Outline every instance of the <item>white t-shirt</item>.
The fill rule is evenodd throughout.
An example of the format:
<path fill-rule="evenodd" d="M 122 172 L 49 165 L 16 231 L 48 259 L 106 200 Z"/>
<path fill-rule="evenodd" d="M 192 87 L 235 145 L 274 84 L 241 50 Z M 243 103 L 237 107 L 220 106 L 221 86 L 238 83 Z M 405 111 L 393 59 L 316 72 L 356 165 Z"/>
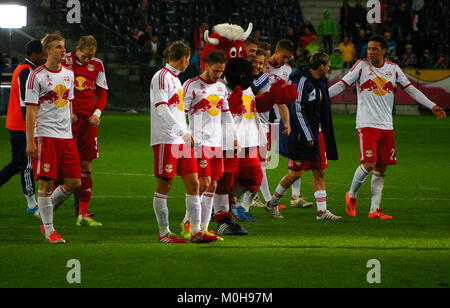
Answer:
<path fill-rule="evenodd" d="M 160 70 L 153 76 L 150 87 L 150 102 L 151 106 L 150 110 L 151 114 L 151 145 L 153 146 L 159 144 L 183 144 L 185 143 L 182 138 L 183 137 L 176 133 L 181 130 L 187 132 L 187 125 L 183 101 L 183 92 L 181 83 L 178 77 L 179 71 L 178 71 L 167 63 L 164 68 Z M 165 121 L 162 121 L 156 109 L 161 104 L 167 105 L 171 114 L 176 122 L 176 127 L 169 127 Z"/>
<path fill-rule="evenodd" d="M 393 130 L 393 126 L 392 113 L 395 94 L 395 88 L 399 85 L 403 88 L 411 87 L 411 83 L 397 64 L 387 61 L 380 67 L 376 67 L 369 60 L 359 60 L 347 74 L 341 79 L 348 87 L 356 81 L 357 93 L 357 106 L 356 129 L 367 127 L 389 130 Z"/>
<path fill-rule="evenodd" d="M 251 88 L 250 87 L 243 91 L 243 95 L 242 99 L 246 109 L 246 113 L 240 116 L 233 115 L 234 123 L 235 123 L 239 141 L 242 148 L 254 147 L 261 146 L 267 144 L 267 139 L 259 119 L 257 115 L 255 97 Z M 231 132 L 227 130 L 224 134 L 231 134 Z M 228 92 L 232 93 L 231 89 L 227 87 Z M 233 140 L 230 136 L 226 138 L 232 140 Z"/>
<path fill-rule="evenodd" d="M 74 98 L 74 74 L 72 70 L 61 65 L 60 71 L 53 71 L 42 65 L 31 73 L 28 78 L 27 83 L 25 101 L 25 105 L 33 105 L 38 106 L 36 116 L 35 137 L 48 137 L 62 139 L 73 139 L 71 123 L 70 103 Z"/>
<path fill-rule="evenodd" d="M 196 145 L 201 145 L 213 147 L 222 147 L 222 132 L 221 125 L 223 112 L 230 112 L 228 101 L 228 92 L 225 84 L 220 81 L 213 83 L 209 83 L 205 81 L 199 76 L 190 79 L 184 83 L 183 87 L 185 110 L 189 117 L 189 127 L 192 132 Z"/>

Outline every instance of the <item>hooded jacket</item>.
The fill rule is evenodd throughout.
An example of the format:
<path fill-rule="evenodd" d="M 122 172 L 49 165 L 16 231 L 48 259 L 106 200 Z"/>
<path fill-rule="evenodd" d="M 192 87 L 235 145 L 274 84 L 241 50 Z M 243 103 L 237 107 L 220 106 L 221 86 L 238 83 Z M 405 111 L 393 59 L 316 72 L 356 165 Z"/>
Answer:
<path fill-rule="evenodd" d="M 300 66 L 293 71 L 289 78 L 293 84 L 296 84 L 299 95 L 297 100 L 288 104 L 290 115 L 290 122 L 291 132 L 289 136 L 285 136 L 281 134 L 284 129 L 284 124 L 282 120 L 280 126 L 280 154 L 293 160 L 302 161 L 317 161 L 319 152 L 318 143 L 319 126 L 321 127 L 324 137 L 327 155 L 327 159 L 332 160 L 338 160 L 338 155 L 333 126 L 331 108 L 331 103 L 328 90 L 328 80 L 325 76 L 316 80 L 306 68 Z M 308 147 L 309 141 L 314 141 L 314 147 Z"/>

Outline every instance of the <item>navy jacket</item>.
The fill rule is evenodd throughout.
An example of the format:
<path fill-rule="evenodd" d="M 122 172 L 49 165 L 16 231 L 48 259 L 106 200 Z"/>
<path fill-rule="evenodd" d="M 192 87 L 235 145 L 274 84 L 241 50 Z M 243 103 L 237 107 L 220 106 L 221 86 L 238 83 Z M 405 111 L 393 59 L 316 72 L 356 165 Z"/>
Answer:
<path fill-rule="evenodd" d="M 331 103 L 328 90 L 328 79 L 324 77 L 316 80 L 307 69 L 303 67 L 297 67 L 291 74 L 289 78 L 296 85 L 299 96 L 297 100 L 288 104 L 290 115 L 290 122 L 291 132 L 289 136 L 285 136 L 281 134 L 284 129 L 283 121 L 280 122 L 280 154 L 294 160 L 300 160 L 317 161 L 319 152 L 318 145 L 319 124 L 323 132 L 327 155 L 327 159 L 332 160 L 338 160 L 338 155 L 333 126 L 331 108 Z M 310 148 L 307 146 L 310 141 L 314 141 L 314 146 Z"/>

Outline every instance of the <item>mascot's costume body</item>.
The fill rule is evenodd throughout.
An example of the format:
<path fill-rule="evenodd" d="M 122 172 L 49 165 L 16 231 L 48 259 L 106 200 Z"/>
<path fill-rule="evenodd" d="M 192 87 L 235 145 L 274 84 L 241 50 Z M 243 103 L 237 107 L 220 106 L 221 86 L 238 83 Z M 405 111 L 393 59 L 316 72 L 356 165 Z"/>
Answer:
<path fill-rule="evenodd" d="M 241 226 L 234 222 L 229 204 L 229 197 L 238 197 L 247 191 L 254 192 L 258 190 L 262 180 L 262 173 L 260 161 L 259 149 L 266 149 L 267 140 L 262 128 L 259 118 L 255 113 L 263 113 L 269 111 L 276 104 L 285 104 L 295 100 L 298 96 L 295 85 L 286 85 L 284 81 L 277 81 L 266 94 L 255 96 L 251 88 L 254 77 L 251 63 L 246 60 L 247 54 L 244 47 L 244 42 L 252 32 L 252 23 L 245 32 L 239 25 L 221 24 L 214 27 L 214 32 L 210 36 L 207 30 L 204 37 L 206 43 L 201 55 L 201 66 L 204 71 L 206 57 L 211 50 L 222 50 L 228 59 L 223 78 L 230 94 L 228 99 L 230 108 L 237 131 L 241 151 L 237 154 L 230 131 L 224 128 L 223 134 L 224 140 L 223 144 L 224 156 L 224 176 L 219 180 L 214 200 L 215 219 L 217 223 L 217 235 L 246 235 L 247 231 Z"/>

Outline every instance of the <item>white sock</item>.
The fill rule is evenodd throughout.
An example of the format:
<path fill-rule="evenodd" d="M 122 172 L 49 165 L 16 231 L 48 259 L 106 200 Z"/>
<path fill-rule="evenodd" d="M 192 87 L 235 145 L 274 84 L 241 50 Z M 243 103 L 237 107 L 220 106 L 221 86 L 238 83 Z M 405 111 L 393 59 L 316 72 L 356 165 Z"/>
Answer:
<path fill-rule="evenodd" d="M 26 201 L 27 199 L 28 208 L 31 209 L 35 209 L 37 206 L 37 204 L 34 193 L 32 196 L 25 195 Z"/>
<path fill-rule="evenodd" d="M 372 195 L 371 202 L 370 213 L 372 213 L 378 210 L 379 210 L 381 201 L 385 175 L 381 173 L 373 171 L 371 182 L 371 187 Z"/>
<path fill-rule="evenodd" d="M 301 197 L 300 191 L 301 183 L 301 177 L 295 181 L 292 185 L 291 187 L 292 191 L 292 198 L 296 199 L 300 197 Z"/>
<path fill-rule="evenodd" d="M 159 233 L 161 237 L 162 237 L 170 233 L 169 224 L 169 220 L 167 202 L 167 196 L 162 194 L 156 193 L 156 191 L 154 197 L 153 202 L 153 206 L 154 210 L 157 220 L 159 228 Z"/>
<path fill-rule="evenodd" d="M 55 212 L 59 207 L 61 205 L 70 197 L 71 193 L 67 192 L 63 187 L 63 185 L 60 185 L 54 190 L 51 196 L 53 204 L 54 210 Z"/>
<path fill-rule="evenodd" d="M 204 192 L 200 200 L 201 204 L 201 230 L 204 231 L 208 231 L 209 222 L 210 222 L 213 205 L 214 197 L 215 194 L 210 192 Z"/>
<path fill-rule="evenodd" d="M 270 206 L 274 207 L 278 205 L 280 201 L 283 197 L 284 196 L 288 189 L 283 187 L 279 184 L 278 185 L 270 201 Z"/>
<path fill-rule="evenodd" d="M 248 191 L 244 193 L 241 199 L 241 203 L 240 205 L 248 212 L 251 205 L 253 199 L 257 192 L 252 192 Z"/>
<path fill-rule="evenodd" d="M 316 198 L 316 203 L 318 211 L 323 213 L 327 210 L 326 199 L 327 195 L 325 190 L 320 190 L 315 192 L 314 191 L 315 200 Z"/>
<path fill-rule="evenodd" d="M 213 201 L 214 211 L 216 213 L 223 211 L 224 213 L 228 213 L 230 211 L 229 204 L 229 198 L 228 194 L 218 194 L 216 193 Z"/>
<path fill-rule="evenodd" d="M 188 210 L 186 208 L 185 216 L 183 220 L 183 224 L 190 220 L 190 218 Z"/>
<path fill-rule="evenodd" d="M 356 198 L 358 191 L 359 190 L 361 186 L 367 178 L 369 174 L 369 172 L 365 169 L 363 165 L 360 165 L 355 171 L 351 186 L 349 192 L 349 196 L 353 198 Z"/>
<path fill-rule="evenodd" d="M 266 203 L 271 200 L 271 195 L 267 177 L 266 172 L 266 168 L 262 169 L 263 175 L 262 183 L 261 184 L 260 189 L 264 199 Z"/>
<path fill-rule="evenodd" d="M 200 199 L 199 195 L 190 195 L 186 194 L 186 207 L 189 213 L 190 219 L 191 231 L 193 235 L 201 231 L 200 225 L 201 223 L 201 208 Z"/>
<path fill-rule="evenodd" d="M 55 232 L 53 221 L 53 209 L 52 205 L 51 194 L 50 193 L 46 193 L 39 191 L 38 194 L 38 204 L 40 212 L 40 216 L 41 216 L 46 235 L 48 237 L 54 230 Z"/>

